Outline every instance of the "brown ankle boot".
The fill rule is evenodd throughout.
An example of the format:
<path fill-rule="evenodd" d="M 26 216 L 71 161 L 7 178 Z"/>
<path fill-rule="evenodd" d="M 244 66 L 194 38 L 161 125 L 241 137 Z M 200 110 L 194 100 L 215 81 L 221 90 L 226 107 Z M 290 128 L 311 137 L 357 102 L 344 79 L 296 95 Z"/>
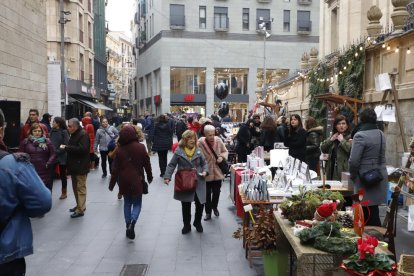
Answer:
<path fill-rule="evenodd" d="M 59 198 L 59 199 L 63 199 L 67 198 L 67 189 L 66 188 L 62 188 L 62 193 L 60 197 Z"/>

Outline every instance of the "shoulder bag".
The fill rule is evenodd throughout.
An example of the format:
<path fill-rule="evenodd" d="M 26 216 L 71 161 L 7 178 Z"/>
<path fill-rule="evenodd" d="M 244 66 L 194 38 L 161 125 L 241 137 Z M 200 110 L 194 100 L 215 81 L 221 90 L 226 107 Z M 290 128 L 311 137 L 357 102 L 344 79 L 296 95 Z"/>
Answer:
<path fill-rule="evenodd" d="M 373 188 L 380 184 L 380 183 L 383 179 L 383 176 L 380 168 L 374 168 L 360 175 L 360 180 L 363 185 L 367 188 Z M 383 142 L 382 135 L 380 132 L 381 141 L 380 144 L 380 149 L 377 163 L 379 167 L 381 164 L 382 143 Z"/>
<path fill-rule="evenodd" d="M 222 162 L 218 163 L 217 161 L 218 157 L 214 150 L 209 143 L 205 140 L 205 144 L 209 147 L 214 156 L 216 160 L 216 163 L 224 175 L 227 175 L 229 172 L 229 165 L 226 159 L 224 158 L 222 158 Z"/>
<path fill-rule="evenodd" d="M 110 139 L 107 143 L 108 152 L 109 151 L 113 151 L 115 149 L 116 145 L 116 141 L 117 135 L 115 135 L 112 131 L 112 135 L 105 129 L 103 130 L 109 135 Z"/>
<path fill-rule="evenodd" d="M 192 192 L 196 190 L 197 184 L 197 170 L 193 166 L 190 168 L 186 168 L 178 170 L 177 171 L 175 175 L 175 184 L 174 188 L 175 192 Z"/>

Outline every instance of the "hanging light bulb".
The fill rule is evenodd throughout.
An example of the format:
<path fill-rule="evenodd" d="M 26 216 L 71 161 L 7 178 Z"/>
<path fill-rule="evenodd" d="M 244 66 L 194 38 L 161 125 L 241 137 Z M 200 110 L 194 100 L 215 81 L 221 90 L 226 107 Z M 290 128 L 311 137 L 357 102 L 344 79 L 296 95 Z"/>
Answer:
<path fill-rule="evenodd" d="M 388 51 L 392 48 L 388 45 L 387 48 Z"/>
<path fill-rule="evenodd" d="M 359 54 L 356 52 L 355 55 L 355 57 L 358 57 Z"/>
<path fill-rule="evenodd" d="M 398 53 L 399 51 L 399 46 L 397 46 L 395 50 L 395 53 Z"/>
<path fill-rule="evenodd" d="M 410 54 L 411 54 L 411 52 L 410 48 L 407 48 L 407 52 L 405 53 Z"/>
<path fill-rule="evenodd" d="M 382 44 L 382 48 L 385 48 L 387 46 L 384 44 Z"/>
<path fill-rule="evenodd" d="M 348 67 L 344 66 L 344 70 L 348 69 L 346 68 Z"/>

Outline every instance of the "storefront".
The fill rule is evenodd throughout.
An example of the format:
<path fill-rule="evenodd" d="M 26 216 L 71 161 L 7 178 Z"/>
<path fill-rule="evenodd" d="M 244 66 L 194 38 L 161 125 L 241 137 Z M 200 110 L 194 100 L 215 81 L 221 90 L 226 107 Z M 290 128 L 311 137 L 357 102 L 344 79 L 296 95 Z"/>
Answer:
<path fill-rule="evenodd" d="M 170 101 L 171 105 L 170 112 L 174 114 L 180 114 L 185 113 L 197 115 L 195 114 L 201 114 L 206 117 L 206 97 L 205 95 L 193 94 L 189 94 L 185 95 L 181 94 L 174 94 L 176 95 L 171 95 L 171 99 Z"/>

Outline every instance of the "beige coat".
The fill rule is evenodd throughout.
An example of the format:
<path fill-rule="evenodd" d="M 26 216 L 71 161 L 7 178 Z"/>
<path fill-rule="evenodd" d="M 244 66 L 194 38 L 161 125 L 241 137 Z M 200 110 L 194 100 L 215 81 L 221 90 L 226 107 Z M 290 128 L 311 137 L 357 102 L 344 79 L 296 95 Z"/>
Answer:
<path fill-rule="evenodd" d="M 208 163 L 209 170 L 209 174 L 206 177 L 206 182 L 208 182 L 218 180 L 223 180 L 224 176 L 220 169 L 216 163 L 216 158 L 215 158 L 207 144 L 206 138 L 204 137 L 203 137 L 198 140 L 198 147 L 202 150 L 205 157 Z M 218 157 L 220 156 L 224 158 L 226 161 L 228 158 L 228 151 L 221 139 L 215 135 L 215 139 L 213 148 L 215 152 Z"/>

